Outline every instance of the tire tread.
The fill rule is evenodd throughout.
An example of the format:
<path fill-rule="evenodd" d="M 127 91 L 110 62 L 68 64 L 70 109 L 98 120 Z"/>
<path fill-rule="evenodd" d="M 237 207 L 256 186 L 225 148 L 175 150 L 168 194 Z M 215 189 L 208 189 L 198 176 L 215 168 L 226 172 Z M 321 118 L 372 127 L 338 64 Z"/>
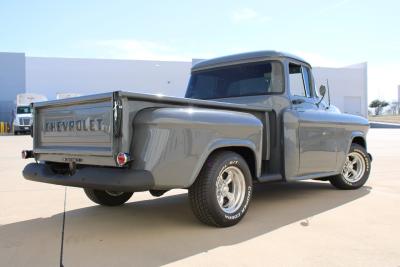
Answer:
<path fill-rule="evenodd" d="M 95 203 L 100 205 L 109 206 L 118 206 L 123 204 L 130 199 L 133 194 L 133 192 L 124 192 L 122 195 L 118 196 L 114 196 L 108 195 L 105 191 L 101 190 L 97 190 L 88 188 L 84 188 L 84 191 L 88 198 Z"/>

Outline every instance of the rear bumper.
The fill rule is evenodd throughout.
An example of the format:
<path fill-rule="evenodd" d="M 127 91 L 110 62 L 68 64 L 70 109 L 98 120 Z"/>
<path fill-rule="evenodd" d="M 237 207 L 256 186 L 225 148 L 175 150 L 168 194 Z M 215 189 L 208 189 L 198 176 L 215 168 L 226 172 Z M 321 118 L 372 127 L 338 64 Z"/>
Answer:
<path fill-rule="evenodd" d="M 74 175 L 67 175 L 57 174 L 52 171 L 49 166 L 41 163 L 31 163 L 26 165 L 23 171 L 24 178 L 28 180 L 40 182 L 60 185 L 95 189 L 102 190 L 108 190 L 128 192 L 146 191 L 150 189 L 154 186 L 154 179 L 150 172 L 143 170 L 137 170 L 113 168 L 93 167 L 86 167 L 81 169 L 77 169 Z"/>

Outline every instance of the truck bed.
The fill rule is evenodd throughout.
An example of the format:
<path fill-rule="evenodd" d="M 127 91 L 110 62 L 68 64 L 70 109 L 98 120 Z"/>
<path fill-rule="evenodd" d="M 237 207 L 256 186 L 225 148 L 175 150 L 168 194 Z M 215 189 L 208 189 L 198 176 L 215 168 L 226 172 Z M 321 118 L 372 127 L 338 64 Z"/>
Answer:
<path fill-rule="evenodd" d="M 75 161 L 80 164 L 108 166 L 118 167 L 115 160 L 116 155 L 121 151 L 128 152 L 132 146 L 133 120 L 136 115 L 141 109 L 163 107 L 195 107 L 199 108 L 231 110 L 252 113 L 264 121 L 266 112 L 271 110 L 251 106 L 213 101 L 160 96 L 117 91 L 115 92 L 38 103 L 33 105 L 34 123 L 33 131 L 34 139 L 34 152 L 38 160 L 57 162 L 64 162 Z"/>

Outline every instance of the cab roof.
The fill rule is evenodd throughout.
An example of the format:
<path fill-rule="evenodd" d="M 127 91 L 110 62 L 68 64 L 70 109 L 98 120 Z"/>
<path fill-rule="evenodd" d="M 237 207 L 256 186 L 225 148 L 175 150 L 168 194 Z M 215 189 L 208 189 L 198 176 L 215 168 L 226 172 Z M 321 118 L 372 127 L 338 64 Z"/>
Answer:
<path fill-rule="evenodd" d="M 204 60 L 196 64 L 192 67 L 192 71 L 194 71 L 211 68 L 222 66 L 234 65 L 235 64 L 249 62 L 265 60 L 272 58 L 288 58 L 293 59 L 311 65 L 303 59 L 294 55 L 287 53 L 277 51 L 269 50 L 264 51 L 257 51 L 237 54 L 220 57 L 215 58 L 207 60 Z"/>

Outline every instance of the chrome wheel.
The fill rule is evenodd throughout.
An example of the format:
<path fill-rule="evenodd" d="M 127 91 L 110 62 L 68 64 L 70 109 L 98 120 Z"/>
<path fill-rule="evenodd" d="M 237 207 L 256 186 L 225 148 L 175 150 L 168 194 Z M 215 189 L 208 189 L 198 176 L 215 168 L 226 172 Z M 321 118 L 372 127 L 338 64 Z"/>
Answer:
<path fill-rule="evenodd" d="M 233 166 L 229 166 L 222 170 L 217 178 L 216 185 L 216 194 L 218 203 L 220 207 L 224 212 L 229 213 L 233 213 L 237 211 L 241 206 L 244 200 L 246 192 L 246 188 L 244 175 L 241 170 L 237 167 Z"/>
<path fill-rule="evenodd" d="M 365 172 L 366 168 L 366 165 L 363 157 L 360 153 L 354 152 L 352 152 L 348 154 L 342 171 L 342 175 L 345 180 L 351 183 L 355 183 L 359 181 L 363 176 Z"/>

